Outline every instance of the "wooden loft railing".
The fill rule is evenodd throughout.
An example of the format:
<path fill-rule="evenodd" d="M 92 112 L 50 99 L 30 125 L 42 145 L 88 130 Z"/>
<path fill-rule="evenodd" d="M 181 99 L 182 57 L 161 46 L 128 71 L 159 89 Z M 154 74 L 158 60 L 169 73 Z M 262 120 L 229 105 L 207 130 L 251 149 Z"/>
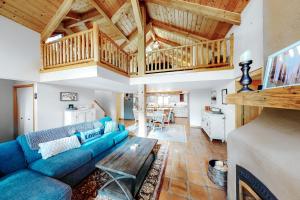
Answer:
<path fill-rule="evenodd" d="M 134 76 L 138 75 L 138 68 L 137 54 L 130 55 L 122 50 L 115 42 L 99 30 L 98 26 L 94 24 L 93 29 L 73 34 L 62 38 L 56 41 L 49 43 L 41 44 L 42 62 L 42 71 L 47 70 L 63 68 L 71 66 L 79 66 L 97 64 L 115 71 L 127 76 L 131 75 Z M 179 46 L 173 48 L 157 50 L 146 53 L 146 59 L 145 74 L 190 70 L 200 70 L 213 68 L 216 69 L 221 69 L 233 67 L 233 45 L 234 41 L 233 34 L 230 38 L 208 41 L 190 45 Z"/>
<path fill-rule="evenodd" d="M 150 52 L 146 54 L 146 66 L 145 73 L 147 74 L 165 72 L 179 71 L 190 70 L 198 70 L 210 68 L 233 67 L 233 49 L 234 39 L 232 34 L 229 38 L 221 39 L 198 43 L 197 44 L 180 46 L 172 48 L 166 49 L 157 50 Z M 130 75 L 138 75 L 137 53 L 130 56 L 129 67 Z"/>
<path fill-rule="evenodd" d="M 100 65 L 114 70 L 122 73 L 123 74 L 128 75 L 129 55 L 121 49 L 116 43 L 103 33 L 99 31 L 98 27 L 96 26 L 92 29 L 73 34 L 62 38 L 56 41 L 49 43 L 41 44 L 42 56 L 42 70 L 57 69 L 74 65 L 82 66 L 82 64 L 100 64 Z"/>

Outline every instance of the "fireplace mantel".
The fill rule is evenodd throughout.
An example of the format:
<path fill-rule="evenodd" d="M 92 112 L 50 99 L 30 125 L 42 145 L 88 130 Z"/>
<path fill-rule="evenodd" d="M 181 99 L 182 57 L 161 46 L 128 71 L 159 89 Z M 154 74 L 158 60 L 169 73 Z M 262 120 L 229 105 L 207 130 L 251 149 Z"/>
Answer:
<path fill-rule="evenodd" d="M 300 184 L 300 110 L 293 110 L 269 108 L 264 108 L 262 114 L 256 119 L 250 123 L 231 132 L 228 137 L 228 163 L 229 167 L 228 178 L 228 196 L 230 200 L 236 200 L 236 165 L 242 166 L 256 176 L 260 181 L 264 183 L 269 190 L 279 199 L 300 200 L 300 192 L 299 188 Z"/>
<path fill-rule="evenodd" d="M 269 89 L 259 91 L 245 92 L 243 93 L 229 94 L 226 99 L 226 103 L 231 104 L 243 105 L 254 106 L 259 106 L 276 108 L 291 109 L 300 110 L 300 86 L 292 86 L 288 87 L 284 87 L 271 89 Z"/>

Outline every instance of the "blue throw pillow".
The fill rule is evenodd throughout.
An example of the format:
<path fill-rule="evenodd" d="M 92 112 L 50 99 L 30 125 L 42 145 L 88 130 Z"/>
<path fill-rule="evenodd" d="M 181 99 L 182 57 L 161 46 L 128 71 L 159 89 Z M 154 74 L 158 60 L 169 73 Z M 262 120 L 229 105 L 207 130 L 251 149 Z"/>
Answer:
<path fill-rule="evenodd" d="M 101 137 L 102 133 L 101 135 L 101 128 L 97 128 L 95 129 L 89 130 L 84 132 L 80 132 L 80 141 L 81 143 L 85 143 L 87 142 L 95 139 Z"/>

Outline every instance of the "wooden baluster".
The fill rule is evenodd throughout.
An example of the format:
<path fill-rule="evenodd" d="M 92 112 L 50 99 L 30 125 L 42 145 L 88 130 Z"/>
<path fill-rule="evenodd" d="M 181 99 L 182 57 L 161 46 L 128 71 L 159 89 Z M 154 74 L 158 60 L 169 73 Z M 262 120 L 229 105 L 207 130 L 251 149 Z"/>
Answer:
<path fill-rule="evenodd" d="M 66 41 L 67 40 L 62 40 L 62 62 L 63 64 L 66 63 L 66 43 L 65 45 Z"/>
<path fill-rule="evenodd" d="M 211 45 L 211 51 L 212 63 L 210 64 L 215 64 L 215 42 L 212 42 Z"/>
<path fill-rule="evenodd" d="M 186 59 L 185 57 L 186 64 L 186 68 L 188 68 L 189 65 L 188 60 L 189 56 L 188 58 L 188 46 L 185 46 L 185 55 Z"/>
<path fill-rule="evenodd" d="M 204 50 L 203 46 L 204 46 L 202 42 L 200 45 L 200 51 L 201 61 L 201 65 L 204 65 Z"/>
<path fill-rule="evenodd" d="M 75 57 L 74 52 L 74 42 L 72 36 L 70 39 L 70 54 L 71 62 L 74 62 L 74 55 Z"/>
<path fill-rule="evenodd" d="M 84 61 L 86 58 L 86 56 L 85 51 L 86 53 L 85 44 L 85 34 L 84 32 L 81 36 L 81 41 L 82 39 L 81 46 L 82 46 L 81 49 L 82 47 L 81 51 L 81 53 L 82 51 L 81 56 Z"/>
<path fill-rule="evenodd" d="M 210 64 L 209 63 L 209 44 L 207 41 L 206 46 L 206 53 L 207 51 L 206 58 L 206 65 Z"/>
<path fill-rule="evenodd" d="M 60 41 L 59 45 L 60 49 L 60 64 L 63 64 L 63 41 Z"/>
<path fill-rule="evenodd" d="M 227 61 L 227 41 L 225 38 L 223 41 L 223 57 L 222 55 L 223 59 L 223 63 L 226 63 Z"/>
<path fill-rule="evenodd" d="M 220 64 L 220 60 L 221 52 L 220 54 L 221 50 L 220 47 L 221 49 L 220 44 L 220 39 L 217 43 L 217 64 Z"/>
<path fill-rule="evenodd" d="M 183 47 L 181 47 L 181 64 L 180 68 L 184 67 L 183 66 L 184 55 L 183 54 Z"/>
<path fill-rule="evenodd" d="M 85 51 L 86 57 L 86 59 L 89 59 L 90 58 L 89 53 L 89 33 L 88 32 L 84 35 L 86 36 L 85 40 L 86 44 L 85 43 L 86 49 L 86 53 Z"/>
<path fill-rule="evenodd" d="M 234 49 L 234 36 L 235 35 L 231 34 L 230 39 L 230 66 L 233 67 L 233 63 Z"/>
<path fill-rule="evenodd" d="M 74 54 L 74 61 L 77 61 L 77 39 L 75 36 L 73 40 L 74 42 L 74 48 L 73 46 L 74 52 L 73 50 Z"/>

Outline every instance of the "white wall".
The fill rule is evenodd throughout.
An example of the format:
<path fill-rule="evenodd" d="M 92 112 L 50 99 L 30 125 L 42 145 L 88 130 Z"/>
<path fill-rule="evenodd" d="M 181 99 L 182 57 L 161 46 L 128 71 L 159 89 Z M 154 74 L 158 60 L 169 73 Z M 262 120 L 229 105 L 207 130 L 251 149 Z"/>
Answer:
<path fill-rule="evenodd" d="M 117 120 L 117 105 L 116 107 L 117 99 L 117 93 L 109 91 L 96 90 L 95 93 L 95 98 L 101 105 L 104 109 L 106 113 L 106 115 L 110 116 L 112 119 Z"/>
<path fill-rule="evenodd" d="M 201 119 L 202 121 L 201 114 L 202 110 L 204 110 L 204 106 L 209 106 L 210 104 L 210 90 L 206 90 L 202 89 L 203 90 L 194 90 L 190 91 L 189 96 L 189 111 L 190 125 L 194 127 L 198 127 L 201 126 Z"/>
<path fill-rule="evenodd" d="M 29 29 L 6 18 L 2 16 L 0 16 L 0 67 L 0 78 L 16 80 L 22 80 L 35 81 L 39 79 L 40 55 L 40 34 Z"/>
<path fill-rule="evenodd" d="M 44 84 L 38 83 L 37 86 L 38 99 L 37 100 L 37 121 L 38 125 L 37 126 L 38 130 L 48 129 L 50 128 L 59 127 L 64 125 L 64 111 L 68 106 L 68 104 L 74 104 L 76 107 L 81 106 L 91 106 L 92 102 L 95 98 L 94 97 L 94 90 L 89 89 L 75 88 L 57 85 Z M 60 92 L 78 92 L 78 101 L 70 102 L 66 102 L 60 101 Z"/>
<path fill-rule="evenodd" d="M 216 105 L 213 106 L 216 107 L 221 108 L 225 116 L 225 127 L 226 139 L 228 135 L 228 134 L 235 129 L 235 115 L 236 117 L 235 110 L 235 105 L 231 104 L 222 104 L 222 92 L 221 94 L 222 89 L 227 89 L 228 93 L 228 94 L 235 93 L 235 81 L 231 81 L 224 85 L 213 88 L 212 90 L 216 90 L 217 94 L 217 100 Z"/>
<path fill-rule="evenodd" d="M 269 55 L 277 51 L 286 47 L 295 42 L 300 40 L 300 34 L 299 36 L 300 30 L 300 0 L 291 0 L 287 1 L 279 0 L 264 0 L 263 10 L 264 12 L 263 16 L 264 22 L 264 57 L 266 62 Z"/>
<path fill-rule="evenodd" d="M 250 50 L 252 54 L 253 63 L 251 66 L 251 71 L 263 66 L 264 65 L 263 52 L 263 0 L 251 0 L 248 4 L 244 10 L 241 15 L 241 25 L 237 26 L 233 26 L 231 30 L 228 32 L 227 36 L 228 38 L 232 32 L 234 35 L 234 59 L 235 73 L 235 77 L 241 76 L 240 66 L 238 65 L 240 56 L 245 50 Z"/>
<path fill-rule="evenodd" d="M 12 139 L 14 138 L 13 115 L 13 89 L 14 81 L 10 80 L 8 80 L 0 79 L 0 91 L 1 95 L 0 106 L 0 142 Z"/>

